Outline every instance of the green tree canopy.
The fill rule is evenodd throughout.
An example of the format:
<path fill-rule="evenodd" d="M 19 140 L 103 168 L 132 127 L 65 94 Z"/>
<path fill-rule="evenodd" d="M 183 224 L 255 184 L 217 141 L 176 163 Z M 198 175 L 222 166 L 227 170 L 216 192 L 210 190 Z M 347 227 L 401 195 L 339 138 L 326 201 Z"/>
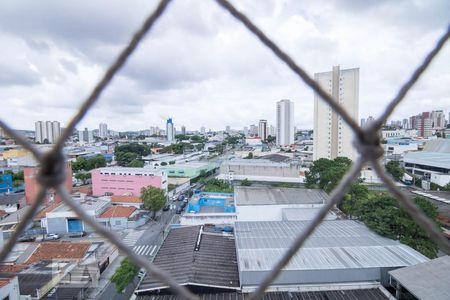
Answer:
<path fill-rule="evenodd" d="M 72 163 L 72 170 L 76 172 L 83 170 L 86 171 L 90 171 L 90 170 L 106 166 L 106 160 L 104 156 L 102 155 L 97 155 L 89 158 L 83 157 L 78 157 L 77 160 Z"/>
<path fill-rule="evenodd" d="M 155 215 L 157 211 L 161 210 L 164 206 L 166 202 L 166 197 L 164 191 L 164 190 L 151 186 L 149 186 L 145 188 L 142 188 L 141 193 L 141 200 L 143 201 L 144 205 L 145 208 L 153 212 L 153 216 Z"/>
<path fill-rule="evenodd" d="M 130 262 L 128 258 L 125 258 L 121 263 L 119 267 L 120 268 L 117 268 L 114 274 L 111 278 L 111 282 L 112 282 L 116 285 L 116 289 L 118 293 L 122 293 L 127 286 L 131 283 L 137 274 L 139 270 L 139 268 L 134 265 Z"/>
<path fill-rule="evenodd" d="M 397 161 L 389 161 L 386 165 L 386 171 L 391 174 L 394 179 L 398 181 L 401 181 L 405 172 L 403 168 L 401 167 L 399 162 Z"/>
<path fill-rule="evenodd" d="M 305 173 L 306 179 L 306 187 L 311 188 L 319 188 L 323 189 L 329 194 L 337 185 L 341 179 L 350 168 L 352 164 L 351 160 L 345 157 L 338 157 L 333 160 L 322 158 L 314 161 L 309 171 Z"/>
<path fill-rule="evenodd" d="M 252 152 L 249 152 L 247 156 L 243 158 L 246 159 L 252 159 L 254 157 Z"/>
<path fill-rule="evenodd" d="M 360 199 L 352 209 L 355 216 L 362 220 L 367 226 L 379 234 L 389 238 L 399 240 L 403 243 L 408 245 L 430 258 L 436 257 L 438 249 L 437 245 L 429 239 L 428 235 L 409 215 L 403 208 L 399 207 L 396 199 L 389 195 L 383 193 L 379 194 L 375 194 L 370 197 Z M 412 199 L 418 207 L 432 220 L 436 222 L 436 218 L 438 214 L 437 207 L 428 201 L 419 197 Z M 345 207 L 342 209 L 345 211 Z"/>
<path fill-rule="evenodd" d="M 206 184 L 203 189 L 206 192 L 214 192 L 233 193 L 234 191 L 233 186 L 228 183 L 227 181 L 218 179 L 211 179 L 206 182 Z"/>
<path fill-rule="evenodd" d="M 241 186 L 251 186 L 252 184 L 252 182 L 246 178 L 245 179 L 241 181 Z"/>
<path fill-rule="evenodd" d="M 144 161 L 137 159 L 132 160 L 127 166 L 129 167 L 140 168 L 142 168 L 144 165 Z"/>

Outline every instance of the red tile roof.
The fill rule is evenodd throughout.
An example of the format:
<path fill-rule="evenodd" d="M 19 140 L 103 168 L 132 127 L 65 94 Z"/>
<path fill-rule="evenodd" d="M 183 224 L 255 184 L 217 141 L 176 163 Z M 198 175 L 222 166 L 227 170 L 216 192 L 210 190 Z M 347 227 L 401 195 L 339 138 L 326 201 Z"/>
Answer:
<path fill-rule="evenodd" d="M 0 279 L 0 288 L 6 286 L 8 283 L 9 285 L 9 283 L 11 279 L 1 278 Z"/>
<path fill-rule="evenodd" d="M 140 197 L 134 196 L 124 196 L 114 195 L 112 196 L 111 197 L 111 202 L 118 202 L 135 203 L 142 203 L 142 199 L 141 201 Z"/>
<path fill-rule="evenodd" d="M 82 259 L 91 245 L 91 243 L 76 243 L 64 241 L 60 241 L 58 242 L 45 242 L 41 243 L 27 261 L 27 263 L 32 263 L 37 262 L 43 260 L 50 260 L 54 259 L 61 260 L 78 260 Z"/>
<path fill-rule="evenodd" d="M 114 218 L 114 217 L 118 218 L 120 217 L 125 218 L 129 218 L 133 213 L 137 209 L 134 207 L 114 206 L 110 207 L 106 210 L 106 211 L 101 214 L 100 218 Z"/>
<path fill-rule="evenodd" d="M 1 265 L 0 268 L 0 273 L 17 273 L 27 267 L 28 267 L 27 265 L 23 264 L 13 264 L 11 265 Z"/>

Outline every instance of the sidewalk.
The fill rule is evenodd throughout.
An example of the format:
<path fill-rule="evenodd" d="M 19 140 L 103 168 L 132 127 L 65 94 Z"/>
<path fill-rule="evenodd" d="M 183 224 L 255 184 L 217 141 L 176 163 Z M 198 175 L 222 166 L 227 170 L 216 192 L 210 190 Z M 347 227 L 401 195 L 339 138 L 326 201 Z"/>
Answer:
<path fill-rule="evenodd" d="M 86 299 L 98 299 L 99 296 L 103 293 L 110 283 L 110 279 L 114 274 L 116 270 L 120 265 L 121 261 L 126 257 L 124 256 L 118 256 L 106 269 L 101 275 L 99 281 L 98 285 L 97 287 L 89 288 L 86 294 L 85 293 Z"/>

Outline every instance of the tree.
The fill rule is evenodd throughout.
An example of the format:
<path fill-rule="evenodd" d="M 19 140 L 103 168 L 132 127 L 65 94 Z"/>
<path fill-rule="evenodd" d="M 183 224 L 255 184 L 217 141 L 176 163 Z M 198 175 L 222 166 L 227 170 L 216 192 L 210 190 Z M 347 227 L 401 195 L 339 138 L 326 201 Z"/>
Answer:
<path fill-rule="evenodd" d="M 276 141 L 276 137 L 274 136 L 269 135 L 267 138 L 267 142 L 270 143 L 272 143 Z"/>
<path fill-rule="evenodd" d="M 133 152 L 118 152 L 114 155 L 116 156 L 116 160 L 119 166 L 128 166 L 132 161 L 140 159 L 140 156 L 137 154 Z"/>
<path fill-rule="evenodd" d="M 168 191 L 174 190 L 177 186 L 176 184 L 170 184 L 172 183 L 168 184 Z"/>
<path fill-rule="evenodd" d="M 427 232 L 421 228 L 407 212 L 403 208 L 399 207 L 396 199 L 386 194 L 375 194 L 358 202 L 354 210 L 355 215 L 361 219 L 367 226 L 379 234 L 389 238 L 398 240 L 403 243 L 408 245 L 430 258 L 436 257 L 438 249 L 437 245 L 433 241 L 429 239 Z M 436 218 L 438 214 L 437 207 L 425 199 L 417 197 L 413 199 L 416 205 L 432 220 L 436 222 Z"/>
<path fill-rule="evenodd" d="M 245 179 L 241 181 L 241 186 L 251 186 L 252 184 L 252 182 L 246 178 Z"/>
<path fill-rule="evenodd" d="M 249 152 L 247 156 L 243 158 L 246 159 L 252 159 L 253 157 L 253 153 L 251 152 Z"/>
<path fill-rule="evenodd" d="M 128 258 L 125 258 L 117 269 L 114 274 L 111 278 L 111 282 L 115 283 L 116 287 L 116 291 L 119 293 L 122 293 L 126 287 L 130 284 L 138 273 L 139 269 L 139 268 L 134 265 L 130 262 Z"/>
<path fill-rule="evenodd" d="M 145 208 L 153 212 L 153 217 L 155 216 L 156 212 L 162 209 L 166 202 L 166 197 L 164 191 L 164 190 L 151 186 L 149 186 L 145 188 L 142 188 L 141 193 L 141 200 L 143 201 L 144 205 Z"/>
<path fill-rule="evenodd" d="M 144 165 L 144 161 L 137 159 L 135 159 L 129 163 L 128 166 L 129 167 L 138 168 L 142 168 Z"/>
<path fill-rule="evenodd" d="M 333 160 L 322 158 L 314 161 L 309 171 L 305 173 L 306 179 L 306 188 L 319 188 L 323 189 L 328 193 L 330 193 L 349 169 L 350 169 L 352 162 L 351 160 L 345 157 L 338 157 Z"/>
<path fill-rule="evenodd" d="M 397 161 L 389 161 L 386 165 L 386 171 L 391 174 L 394 179 L 398 181 L 401 181 L 403 177 L 405 172 L 403 168 L 401 167 L 399 162 Z"/>
<path fill-rule="evenodd" d="M 166 166 L 167 164 L 167 162 L 161 162 L 161 166 Z"/>
<path fill-rule="evenodd" d="M 206 192 L 216 192 L 231 193 L 235 192 L 233 186 L 228 183 L 227 181 L 218 179 L 211 179 L 206 182 L 206 183 L 203 189 Z"/>
<path fill-rule="evenodd" d="M 87 180 L 91 178 L 91 174 L 89 173 L 77 173 L 75 176 L 76 179 L 82 180 L 83 184 L 86 183 Z"/>

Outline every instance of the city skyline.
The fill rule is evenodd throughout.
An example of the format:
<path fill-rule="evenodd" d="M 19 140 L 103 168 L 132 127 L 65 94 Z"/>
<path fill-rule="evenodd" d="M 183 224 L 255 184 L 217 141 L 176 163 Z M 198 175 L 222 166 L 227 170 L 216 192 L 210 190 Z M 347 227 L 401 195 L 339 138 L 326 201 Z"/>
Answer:
<path fill-rule="evenodd" d="M 162 125 L 169 115 L 188 128 L 199 128 L 203 126 L 217 130 L 235 120 L 233 127 L 241 128 L 262 119 L 274 124 L 273 102 L 286 98 L 290 99 L 296 104 L 295 125 L 299 128 L 312 128 L 314 96 L 312 92 L 237 23 L 211 1 L 199 7 L 196 2 L 174 2 L 157 25 L 103 95 L 96 106 L 80 124 L 80 128 L 97 128 L 99 122 L 120 125 L 115 130 L 124 131 L 150 127 L 149 123 Z M 11 126 L 18 129 L 32 129 L 35 121 L 57 115 L 62 125 L 75 113 L 91 88 L 155 3 L 140 2 L 133 6 L 111 1 L 106 14 L 103 5 L 87 5 L 69 1 L 48 6 L 18 1 L 0 11 L 0 42 L 5 50 L 1 64 L 3 72 L 0 82 L 0 95 L 4 103 L 0 115 Z M 310 4 L 271 2 L 263 4 L 240 3 L 240 8 L 264 28 L 271 28 L 268 32 L 310 75 L 328 70 L 329 66 L 339 64 L 343 68 L 360 66 L 360 114 L 377 116 L 429 50 L 447 24 L 446 13 L 450 4 L 444 1 L 427 5 L 410 3 L 366 3 L 352 4 L 347 1 L 323 3 Z M 446 47 L 392 117 L 403 120 L 413 114 L 411 110 L 426 111 L 432 104 L 437 109 L 445 109 L 450 100 L 446 89 L 449 47 Z M 185 51 L 180 52 L 175 43 L 186 44 Z M 29 8 L 35 12 L 32 17 L 23 15 Z M 183 13 L 189 7 L 193 14 L 185 17 Z M 88 22 L 83 21 L 87 10 L 89 14 Z M 57 17 L 61 11 L 67 14 L 64 18 Z M 370 40 L 366 38 L 365 32 L 371 32 Z M 382 12 L 384 18 L 376 18 Z"/>

